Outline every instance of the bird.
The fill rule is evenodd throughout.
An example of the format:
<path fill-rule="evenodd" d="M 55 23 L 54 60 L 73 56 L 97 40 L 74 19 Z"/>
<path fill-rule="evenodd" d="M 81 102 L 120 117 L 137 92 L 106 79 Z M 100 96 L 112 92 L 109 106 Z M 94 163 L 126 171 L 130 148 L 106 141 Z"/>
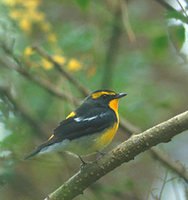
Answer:
<path fill-rule="evenodd" d="M 34 150 L 24 157 L 24 160 L 34 156 L 49 153 L 54 151 L 58 152 L 64 151 L 74 155 L 80 158 L 83 164 L 85 163 L 82 157 L 88 156 L 97 152 L 102 154 L 102 150 L 111 142 L 118 129 L 119 123 L 119 118 L 118 109 L 119 99 L 127 95 L 126 93 L 117 93 L 111 90 L 105 89 L 101 89 L 95 91 L 90 94 L 76 110 L 72 112 L 56 127 L 51 135 L 48 140 L 43 143 L 36 148 Z"/>

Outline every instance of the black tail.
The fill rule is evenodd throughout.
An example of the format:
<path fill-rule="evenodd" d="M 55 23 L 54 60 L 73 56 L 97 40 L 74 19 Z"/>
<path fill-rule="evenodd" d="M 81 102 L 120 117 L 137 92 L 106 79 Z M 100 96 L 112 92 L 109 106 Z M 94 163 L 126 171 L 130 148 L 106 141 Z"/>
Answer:
<path fill-rule="evenodd" d="M 25 160 L 31 157 L 32 157 L 37 154 L 41 151 L 41 148 L 37 147 L 39 148 L 37 148 L 33 151 L 31 152 L 23 158 Z"/>
<path fill-rule="evenodd" d="M 38 146 L 35 150 L 31 152 L 23 158 L 25 160 L 36 155 L 37 154 L 47 146 L 48 146 L 49 141 L 46 142 Z"/>
<path fill-rule="evenodd" d="M 51 142 L 49 141 L 46 142 L 38 146 L 35 150 L 31 152 L 23 158 L 25 160 L 36 155 L 37 154 L 41 151 L 43 150 L 51 144 Z"/>

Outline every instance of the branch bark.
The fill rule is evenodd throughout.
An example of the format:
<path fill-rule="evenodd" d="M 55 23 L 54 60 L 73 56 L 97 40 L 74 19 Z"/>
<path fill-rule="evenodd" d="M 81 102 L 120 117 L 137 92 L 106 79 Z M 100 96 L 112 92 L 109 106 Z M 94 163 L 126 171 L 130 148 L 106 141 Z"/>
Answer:
<path fill-rule="evenodd" d="M 72 199 L 78 195 L 83 193 L 84 190 L 90 185 L 111 171 L 125 162 L 129 162 L 129 161 L 134 159 L 134 157 L 152 147 L 160 143 L 164 142 L 168 142 L 175 136 L 188 129 L 188 111 L 185 112 L 174 117 L 137 135 L 132 136 L 131 138 L 124 142 L 119 145 L 99 160 L 85 166 L 60 187 L 52 193 L 48 195 L 48 197 L 44 200 L 68 200 Z"/>
<path fill-rule="evenodd" d="M 161 163 L 166 167 L 173 171 L 175 173 L 182 178 L 188 183 L 188 174 L 184 166 L 180 163 L 178 163 L 174 161 L 168 156 L 163 152 L 158 151 L 160 150 L 150 149 L 149 151 L 150 155 Z M 141 132 L 141 130 L 137 127 L 133 126 L 131 123 L 126 120 L 122 118 L 120 118 L 120 127 L 123 130 L 130 136 L 134 134 L 142 133 Z"/>

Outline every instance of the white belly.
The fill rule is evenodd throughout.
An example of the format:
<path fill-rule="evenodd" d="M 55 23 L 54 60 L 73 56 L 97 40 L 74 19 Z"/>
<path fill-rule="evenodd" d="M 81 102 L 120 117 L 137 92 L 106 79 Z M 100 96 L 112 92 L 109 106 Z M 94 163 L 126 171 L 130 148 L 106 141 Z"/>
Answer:
<path fill-rule="evenodd" d="M 71 140 L 66 139 L 59 143 L 54 144 L 43 149 L 39 154 L 48 153 L 48 152 L 57 151 L 66 151 L 78 156 L 85 156 L 90 155 L 102 150 L 103 149 L 110 143 L 114 136 L 118 128 L 118 124 L 116 122 L 113 127 L 106 131 L 106 130 L 100 133 L 96 133 Z"/>

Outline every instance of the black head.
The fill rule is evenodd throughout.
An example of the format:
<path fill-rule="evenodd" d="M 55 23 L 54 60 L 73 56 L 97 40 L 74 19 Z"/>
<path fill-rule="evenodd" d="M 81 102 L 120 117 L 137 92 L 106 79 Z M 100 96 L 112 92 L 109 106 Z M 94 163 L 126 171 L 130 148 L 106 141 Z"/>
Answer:
<path fill-rule="evenodd" d="M 99 90 L 92 92 L 90 96 L 86 99 L 86 101 L 90 101 L 94 102 L 98 104 L 106 105 L 110 105 L 108 104 L 113 100 L 117 99 L 117 100 L 122 97 L 126 96 L 128 94 L 122 93 L 117 93 L 111 90 L 103 89 L 104 90 Z"/>

